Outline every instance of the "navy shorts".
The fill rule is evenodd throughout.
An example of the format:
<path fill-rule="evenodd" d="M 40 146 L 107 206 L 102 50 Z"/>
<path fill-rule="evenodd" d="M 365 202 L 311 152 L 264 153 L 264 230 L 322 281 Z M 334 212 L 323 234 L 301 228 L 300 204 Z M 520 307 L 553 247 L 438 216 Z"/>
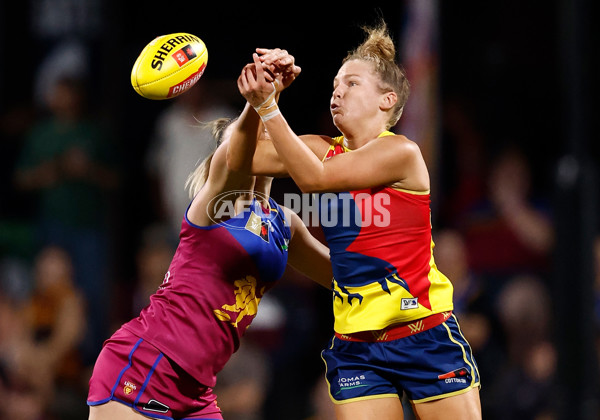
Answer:
<path fill-rule="evenodd" d="M 331 347 L 322 352 L 331 399 L 338 404 L 373 398 L 396 397 L 400 398 L 404 392 L 413 403 L 426 402 L 464 393 L 475 387 L 479 387 L 480 380 L 477 366 L 470 347 L 461 332 L 455 316 L 451 315 L 446 321 L 430 329 L 396 340 L 376 342 L 363 342 L 349 341 L 334 337 Z"/>
<path fill-rule="evenodd" d="M 87 404 L 91 406 L 100 405 L 112 400 L 129 406 L 138 412 L 148 417 L 167 420 L 200 419 L 222 420 L 221 411 L 218 406 L 212 388 L 202 385 L 148 342 L 122 328 L 106 341 L 98 357 L 90 380 Z"/>

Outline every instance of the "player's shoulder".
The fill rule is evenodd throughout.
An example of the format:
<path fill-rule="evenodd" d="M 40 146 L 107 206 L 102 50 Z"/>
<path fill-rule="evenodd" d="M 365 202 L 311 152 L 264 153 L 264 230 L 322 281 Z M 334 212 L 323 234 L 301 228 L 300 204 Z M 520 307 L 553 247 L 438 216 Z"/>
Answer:
<path fill-rule="evenodd" d="M 288 225 L 290 229 L 291 235 L 293 236 L 296 229 L 301 228 L 299 229 L 305 228 L 304 223 L 298 214 L 289 208 L 283 205 L 279 205 L 283 212 L 285 220 Z"/>
<path fill-rule="evenodd" d="M 420 152 L 420 148 L 418 144 L 404 135 L 400 134 L 390 133 L 390 134 L 378 137 L 378 143 L 387 147 L 391 147 L 399 151 L 408 152 Z"/>
<path fill-rule="evenodd" d="M 323 156 L 331 146 L 335 144 L 335 138 L 324 135 L 310 134 L 302 135 L 301 134 L 300 138 L 313 152 L 313 153 L 319 157 Z"/>
<path fill-rule="evenodd" d="M 296 213 L 292 210 L 284 205 L 278 204 L 278 206 L 281 210 L 286 219 L 286 223 L 287 222 L 291 225 L 293 221 L 301 220 L 297 213 Z"/>
<path fill-rule="evenodd" d="M 387 141 L 404 142 L 412 142 L 409 138 L 402 134 L 398 134 L 390 131 L 384 131 L 378 136 L 378 140 L 379 139 Z"/>

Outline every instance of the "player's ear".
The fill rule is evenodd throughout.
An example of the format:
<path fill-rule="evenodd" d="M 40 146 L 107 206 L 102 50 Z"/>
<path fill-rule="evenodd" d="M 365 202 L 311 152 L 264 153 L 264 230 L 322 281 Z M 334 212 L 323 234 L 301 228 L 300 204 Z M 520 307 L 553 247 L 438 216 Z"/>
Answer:
<path fill-rule="evenodd" d="M 397 102 L 398 98 L 397 94 L 393 91 L 388 91 L 382 95 L 380 103 L 380 107 L 383 111 L 387 111 L 393 108 Z"/>

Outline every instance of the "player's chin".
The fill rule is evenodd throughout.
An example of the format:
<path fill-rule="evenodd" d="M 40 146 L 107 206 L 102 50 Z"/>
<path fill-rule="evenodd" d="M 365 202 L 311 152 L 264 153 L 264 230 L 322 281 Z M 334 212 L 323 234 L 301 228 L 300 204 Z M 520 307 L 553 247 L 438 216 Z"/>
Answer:
<path fill-rule="evenodd" d="M 334 125 L 342 132 L 343 132 L 344 123 L 344 119 L 342 114 L 338 112 L 333 112 L 332 115 L 332 120 Z"/>

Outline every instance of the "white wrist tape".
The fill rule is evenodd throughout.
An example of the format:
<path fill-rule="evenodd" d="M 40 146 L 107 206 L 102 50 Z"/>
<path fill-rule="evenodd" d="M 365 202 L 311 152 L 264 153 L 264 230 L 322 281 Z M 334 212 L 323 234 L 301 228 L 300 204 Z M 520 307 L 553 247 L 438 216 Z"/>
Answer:
<path fill-rule="evenodd" d="M 265 101 L 259 105 L 254 107 L 254 108 L 264 123 L 280 113 L 277 103 L 275 99 L 277 91 L 275 84 L 272 83 L 273 87 L 273 91 Z"/>

